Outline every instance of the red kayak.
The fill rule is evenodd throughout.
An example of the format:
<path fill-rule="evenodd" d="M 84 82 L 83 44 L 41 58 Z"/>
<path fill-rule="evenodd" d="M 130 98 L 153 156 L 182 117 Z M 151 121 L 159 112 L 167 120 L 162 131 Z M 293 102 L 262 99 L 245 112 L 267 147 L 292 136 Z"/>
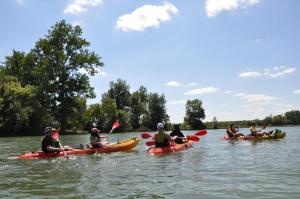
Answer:
<path fill-rule="evenodd" d="M 129 139 L 114 143 L 107 144 L 103 145 L 104 146 L 100 148 L 82 149 L 74 149 L 70 150 L 63 152 L 50 152 L 46 153 L 42 151 L 27 153 L 17 156 L 18 159 L 26 159 L 39 158 L 43 158 L 58 157 L 67 155 L 85 155 L 99 153 L 106 153 L 122 151 L 128 151 L 132 149 L 139 143 L 139 139 L 135 137 Z"/>
<path fill-rule="evenodd" d="M 174 152 L 179 151 L 185 150 L 186 149 L 192 147 L 192 143 L 194 143 L 194 141 L 188 141 L 187 143 L 181 144 L 171 144 L 170 146 L 166 147 L 150 147 L 147 152 L 150 154 L 156 155 L 157 154 L 162 154 Z"/>

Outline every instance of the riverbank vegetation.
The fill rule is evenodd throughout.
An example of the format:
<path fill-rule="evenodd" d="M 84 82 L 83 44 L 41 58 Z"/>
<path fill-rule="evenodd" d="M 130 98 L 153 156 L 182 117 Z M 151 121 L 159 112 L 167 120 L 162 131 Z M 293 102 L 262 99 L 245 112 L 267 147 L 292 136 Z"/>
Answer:
<path fill-rule="evenodd" d="M 208 129 L 224 129 L 228 128 L 230 124 L 233 124 L 238 127 L 242 128 L 246 128 L 250 126 L 252 122 L 255 122 L 257 125 L 262 126 L 266 125 L 271 126 L 287 126 L 300 125 L 300 111 L 298 110 L 292 110 L 280 115 L 271 116 L 273 115 L 268 116 L 261 120 L 257 119 L 253 120 L 233 121 L 217 121 L 217 120 L 216 116 L 212 122 L 207 122 L 205 123 Z"/>
<path fill-rule="evenodd" d="M 62 20 L 53 25 L 46 36 L 38 40 L 33 48 L 27 53 L 14 50 L 10 56 L 5 57 L 5 61 L 0 66 L 0 136 L 29 135 L 40 135 L 45 126 L 51 126 L 60 129 L 61 133 L 71 132 L 88 131 L 93 125 L 105 132 L 109 131 L 114 121 L 119 120 L 120 126 L 116 131 L 149 130 L 155 130 L 157 122 L 163 122 L 170 128 L 169 117 L 166 110 L 166 100 L 164 94 L 150 92 L 143 86 L 131 94 L 130 87 L 124 79 L 110 82 L 109 90 L 103 94 L 99 103 L 87 105 L 87 99 L 96 97 L 94 89 L 90 84 L 89 78 L 95 75 L 104 64 L 101 57 L 87 48 L 91 45 L 82 35 L 82 29 L 78 26 L 73 26 Z M 185 127 L 200 128 L 204 126 L 200 119 L 205 119 L 205 115 L 201 100 L 192 100 L 187 102 L 187 113 Z"/>
<path fill-rule="evenodd" d="M 115 131 L 135 131 L 156 130 L 156 123 L 163 122 L 170 131 L 172 127 L 167 113 L 165 96 L 154 92 L 150 92 L 142 85 L 134 92 L 130 93 L 130 87 L 125 80 L 120 79 L 110 82 L 109 89 L 101 95 L 101 99 L 98 103 L 87 105 L 87 100 L 96 97 L 94 89 L 90 84 L 90 77 L 95 76 L 104 65 L 101 57 L 94 52 L 89 50 L 90 43 L 82 36 L 82 30 L 80 26 L 73 26 L 62 20 L 53 25 L 46 35 L 38 40 L 28 53 L 14 50 L 10 56 L 6 56 L 4 62 L 0 64 L 0 136 L 33 135 L 39 135 L 47 125 L 57 128 L 63 133 L 73 133 L 87 131 L 96 125 L 102 132 L 108 132 L 117 119 L 120 123 L 120 127 Z M 205 111 L 199 98 L 186 101 L 186 113 L 181 129 L 226 128 L 231 122 L 240 127 L 248 127 L 251 121 L 219 122 L 215 117 L 213 122 L 202 123 L 205 118 Z M 299 111 L 293 111 L 280 115 L 267 117 L 263 120 L 255 120 L 258 124 L 285 125 L 293 125 L 300 124 L 300 116 Z"/>

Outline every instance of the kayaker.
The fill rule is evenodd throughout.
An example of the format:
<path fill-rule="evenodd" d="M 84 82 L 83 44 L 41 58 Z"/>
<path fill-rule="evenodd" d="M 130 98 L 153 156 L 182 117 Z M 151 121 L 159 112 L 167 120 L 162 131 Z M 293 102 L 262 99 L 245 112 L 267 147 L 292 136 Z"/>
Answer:
<path fill-rule="evenodd" d="M 264 133 L 260 132 L 267 127 L 263 126 L 264 127 L 260 130 L 257 130 L 256 128 L 256 124 L 254 121 L 251 125 L 250 130 L 250 135 L 253 136 L 261 136 L 266 135 L 265 131 Z"/>
<path fill-rule="evenodd" d="M 180 125 L 178 124 L 174 124 L 173 128 L 174 128 L 170 135 L 174 140 L 177 144 L 181 144 L 184 143 L 185 138 L 184 134 L 180 131 Z"/>
<path fill-rule="evenodd" d="M 94 148 L 101 148 L 103 146 L 101 142 L 101 138 L 107 138 L 107 136 L 104 136 L 102 137 L 99 135 L 100 131 L 98 128 L 95 127 L 91 129 L 90 143 L 93 149 Z"/>
<path fill-rule="evenodd" d="M 237 133 L 239 132 L 239 129 L 234 127 L 233 123 L 232 125 L 231 123 L 228 129 L 227 127 L 227 133 L 229 137 L 234 137 L 245 136 L 241 133 Z"/>
<path fill-rule="evenodd" d="M 45 135 L 43 139 L 42 140 L 42 151 L 45 152 L 59 152 L 65 150 L 61 147 L 59 140 L 52 137 L 52 135 L 56 130 L 51 127 L 46 127 L 44 131 L 44 135 Z"/>
<path fill-rule="evenodd" d="M 173 141 L 170 136 L 171 135 L 169 135 L 164 132 L 164 125 L 162 123 L 158 123 L 157 126 L 157 132 L 154 134 L 153 139 L 154 141 L 155 139 L 155 147 L 166 147 L 170 145 L 170 142 L 174 142 Z"/>

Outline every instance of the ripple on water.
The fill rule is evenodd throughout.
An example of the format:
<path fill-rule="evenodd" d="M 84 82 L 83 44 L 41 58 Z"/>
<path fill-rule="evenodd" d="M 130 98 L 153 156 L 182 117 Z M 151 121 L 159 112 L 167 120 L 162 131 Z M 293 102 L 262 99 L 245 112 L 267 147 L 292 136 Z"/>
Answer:
<path fill-rule="evenodd" d="M 0 138 L 0 171 L 1 175 L 0 188 L 0 197 L 23 198 L 181 198 L 289 198 L 298 198 L 300 194 L 299 186 L 300 182 L 300 151 L 298 143 L 300 142 L 300 128 L 296 128 L 286 128 L 288 135 L 286 140 L 253 142 L 245 141 L 226 141 L 219 139 L 225 134 L 222 130 L 210 131 L 207 136 L 201 137 L 201 141 L 188 150 L 163 156 L 154 156 L 146 154 L 145 140 L 142 140 L 135 150 L 127 153 L 100 154 L 87 156 L 76 156 L 70 159 L 60 158 L 33 160 L 18 160 L 9 158 L 28 151 L 35 151 L 40 145 L 40 137 Z M 74 143 L 74 145 L 88 141 L 88 135 L 80 136 L 62 136 L 63 143 Z M 135 132 L 111 136 L 111 140 L 136 136 Z"/>

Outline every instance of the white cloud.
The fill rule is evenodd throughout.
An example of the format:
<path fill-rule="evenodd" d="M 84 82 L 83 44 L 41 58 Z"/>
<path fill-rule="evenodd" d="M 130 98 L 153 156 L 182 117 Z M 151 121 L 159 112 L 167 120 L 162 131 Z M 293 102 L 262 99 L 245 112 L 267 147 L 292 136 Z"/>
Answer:
<path fill-rule="evenodd" d="M 98 70 L 97 75 L 100 76 L 104 76 L 104 77 L 109 75 L 105 72 L 100 70 Z"/>
<path fill-rule="evenodd" d="M 94 76 L 101 76 L 105 77 L 109 75 L 105 72 L 99 69 L 96 69 L 96 74 L 95 72 Z M 80 73 L 88 75 L 88 73 L 84 68 L 80 68 L 79 71 Z"/>
<path fill-rule="evenodd" d="M 258 72 L 252 71 L 248 71 L 250 72 L 244 72 L 239 74 L 239 77 L 242 78 L 253 78 L 261 76 L 262 75 Z"/>
<path fill-rule="evenodd" d="M 141 7 L 138 8 L 131 13 L 123 15 L 119 17 L 116 24 L 118 29 L 119 29 L 126 32 L 131 31 L 143 31 L 148 28 L 153 27 L 159 27 L 160 23 L 170 21 L 171 19 L 171 14 L 176 14 L 178 13 L 178 9 L 172 4 L 168 2 L 165 2 L 161 5 L 145 5 Z"/>
<path fill-rule="evenodd" d="M 77 15 L 88 11 L 88 7 L 96 6 L 104 2 L 101 0 L 71 0 L 70 2 L 64 10 L 64 13 L 69 14 Z"/>
<path fill-rule="evenodd" d="M 273 67 L 272 69 L 266 68 L 264 74 L 265 75 L 266 75 L 273 78 L 278 77 L 287 76 L 285 75 L 293 74 L 296 70 L 296 68 L 294 67 L 290 67 L 281 66 L 277 67 Z"/>
<path fill-rule="evenodd" d="M 190 87 L 195 86 L 199 84 L 197 82 L 193 82 L 187 85 L 188 86 L 192 86 Z"/>
<path fill-rule="evenodd" d="M 233 96 L 235 97 L 244 97 L 248 94 L 244 93 L 238 93 Z"/>
<path fill-rule="evenodd" d="M 296 94 L 300 94 L 300 89 L 296 90 L 292 93 Z"/>
<path fill-rule="evenodd" d="M 223 93 L 228 94 L 232 93 L 232 91 L 231 90 L 227 90 Z"/>
<path fill-rule="evenodd" d="M 259 0 L 206 0 L 205 4 L 206 14 L 208 17 L 212 17 L 216 16 L 219 12 L 235 10 L 240 8 L 244 8 L 248 6 L 253 5 L 259 2 Z"/>
<path fill-rule="evenodd" d="M 176 100 L 169 103 L 171 105 L 175 105 L 186 104 L 186 100 Z"/>
<path fill-rule="evenodd" d="M 186 95 L 198 95 L 210 93 L 213 93 L 219 90 L 220 89 L 211 86 L 209 87 L 208 87 L 196 89 L 191 90 L 183 94 Z"/>
<path fill-rule="evenodd" d="M 177 87 L 181 86 L 181 84 L 175 81 L 171 81 L 167 83 L 166 82 L 165 86 L 173 87 Z"/>
<path fill-rule="evenodd" d="M 276 97 L 270 96 L 263 94 L 251 94 L 241 93 L 237 93 L 239 94 L 235 94 L 234 97 L 240 97 L 242 99 L 246 99 L 246 101 L 250 103 L 255 103 L 249 106 L 255 105 L 253 106 L 260 104 L 265 104 L 269 103 L 274 100 L 276 99 Z"/>

